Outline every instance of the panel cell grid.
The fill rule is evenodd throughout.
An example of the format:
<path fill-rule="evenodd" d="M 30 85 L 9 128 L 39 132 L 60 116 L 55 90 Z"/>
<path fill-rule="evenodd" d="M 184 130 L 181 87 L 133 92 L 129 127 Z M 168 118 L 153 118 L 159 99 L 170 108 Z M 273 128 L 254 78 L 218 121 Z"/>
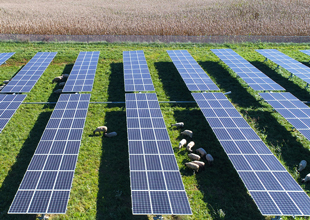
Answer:
<path fill-rule="evenodd" d="M 267 216 L 272 215 L 305 216 L 310 214 L 310 206 L 306 207 L 301 203 L 301 199 L 307 205 L 310 199 L 290 174 L 286 170 L 276 157 L 275 157 L 264 143 L 236 110 L 232 105 L 227 105 L 228 100 L 223 93 L 191 93 L 200 108 L 219 141 L 229 158 L 244 184 L 250 193 L 257 206 L 262 214 Z M 272 95 L 275 94 L 279 97 L 295 100 L 297 99 L 290 94 L 286 93 L 262 93 L 261 95 L 268 100 L 276 100 Z M 300 197 L 297 201 L 295 194 L 299 193 Z M 234 115 L 227 112 L 235 110 Z M 210 103 L 217 101 L 217 106 Z M 222 114 L 215 114 L 220 111 Z"/>
<path fill-rule="evenodd" d="M 27 95 L 0 95 L 0 134 L 4 128 L 16 111 L 19 107 L 21 103 L 22 103 L 26 96 Z"/>
<path fill-rule="evenodd" d="M 70 73 L 62 92 L 91 92 L 92 90 L 98 62 L 100 52 L 98 51 L 90 51 L 86 52 L 80 52 L 78 57 Z"/>
<path fill-rule="evenodd" d="M 126 92 L 141 91 L 155 91 L 151 77 L 143 51 L 123 51 L 123 58 L 124 78 L 124 82 L 125 90 Z"/>
<path fill-rule="evenodd" d="M 0 65 L 4 64 L 9 58 L 15 54 L 15 52 L 10 52 L 12 53 L 0 53 Z"/>
<path fill-rule="evenodd" d="M 303 64 L 286 55 L 275 49 L 258 49 L 260 50 L 255 50 L 259 53 L 264 56 L 268 59 L 290 72 L 290 73 L 295 75 L 304 81 L 309 84 L 310 82 L 310 68 Z"/>
<path fill-rule="evenodd" d="M 86 114 L 82 116 L 76 112 L 81 111 L 87 111 L 90 98 L 90 94 L 61 94 L 53 112 L 60 111 L 66 112 L 69 109 L 74 112 L 69 117 L 65 117 L 65 114 L 52 114 L 50 119 L 43 133 L 34 155 L 30 163 L 10 208 L 8 214 L 25 214 L 29 213 L 42 214 L 64 214 L 66 211 L 73 178 L 81 141 L 81 135 L 83 131 Z M 61 127 L 63 121 L 70 126 Z M 73 109 L 71 102 L 78 102 Z M 79 120 L 78 125 L 72 122 Z M 84 103 L 83 106 L 79 104 Z"/>
<path fill-rule="evenodd" d="M 30 92 L 33 87 L 46 69 L 57 54 L 56 52 L 38 52 L 10 81 L 0 92 L 1 93 L 15 93 Z"/>
<path fill-rule="evenodd" d="M 285 90 L 284 88 L 279 85 L 259 70 L 255 67 L 249 62 L 243 58 L 231 49 L 211 49 L 212 52 L 216 55 L 227 65 L 241 78 L 254 90 L 259 91 L 281 90 Z"/>
<path fill-rule="evenodd" d="M 290 93 L 288 92 L 284 92 L 286 93 L 259 93 L 263 98 L 268 103 L 289 122 L 300 132 L 309 140 L 310 140 L 310 108 Z"/>
<path fill-rule="evenodd" d="M 210 78 L 204 71 L 200 66 L 188 52 L 187 50 L 167 50 L 167 52 L 181 76 L 189 91 L 202 91 L 219 90 L 219 89 Z"/>
<path fill-rule="evenodd" d="M 139 93 L 135 94 L 126 94 L 126 111 L 129 155 L 132 202 L 132 210 L 134 215 L 143 214 L 180 215 L 190 215 L 192 214 L 181 177 L 163 118 L 156 95 L 152 93 L 145 94 Z M 153 114 L 154 110 L 157 114 Z M 132 112 L 136 112 L 134 115 Z"/>

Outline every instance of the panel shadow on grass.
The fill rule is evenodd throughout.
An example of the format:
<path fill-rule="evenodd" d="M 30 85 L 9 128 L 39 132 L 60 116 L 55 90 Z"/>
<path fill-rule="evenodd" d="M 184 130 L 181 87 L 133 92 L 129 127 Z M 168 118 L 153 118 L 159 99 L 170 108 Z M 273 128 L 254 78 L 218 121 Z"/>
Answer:
<path fill-rule="evenodd" d="M 124 83 L 123 67 L 123 63 L 110 63 L 111 73 L 109 77 L 108 94 L 108 101 L 123 101 L 125 100 Z"/>
<path fill-rule="evenodd" d="M 195 143 L 194 149 L 203 148 L 214 157 L 214 165 L 210 166 L 206 164 L 205 170 L 202 170 L 195 174 L 198 186 L 198 190 L 203 194 L 203 200 L 207 206 L 208 212 L 211 215 L 212 219 L 221 219 L 225 212 L 225 219 L 235 220 L 264 219 L 260 213 L 254 202 L 248 193 L 242 182 L 216 137 L 211 128 L 208 124 L 200 110 L 189 110 L 177 111 L 174 112 L 174 117 L 176 121 L 184 121 L 185 127 L 184 129 L 189 129 L 193 131 L 193 140 Z M 183 176 L 193 175 L 193 171 L 186 168 L 184 168 L 180 171 Z M 181 154 L 187 154 L 186 150 L 184 147 Z M 182 163 L 189 162 L 189 159 L 182 162 Z M 205 158 L 200 160 L 206 162 Z M 189 194 L 193 192 L 188 192 Z"/>
<path fill-rule="evenodd" d="M 0 189 L 0 219 L 19 219 L 23 220 L 30 219 L 36 219 L 36 215 L 23 215 L 7 214 L 7 213 L 17 191 L 28 166 L 36 148 L 40 140 L 41 136 L 50 117 L 51 112 L 42 112 L 38 117 L 35 123 L 23 145 L 20 150 L 20 151 L 16 157 L 16 161 L 8 173 L 8 174 L 4 180 Z"/>

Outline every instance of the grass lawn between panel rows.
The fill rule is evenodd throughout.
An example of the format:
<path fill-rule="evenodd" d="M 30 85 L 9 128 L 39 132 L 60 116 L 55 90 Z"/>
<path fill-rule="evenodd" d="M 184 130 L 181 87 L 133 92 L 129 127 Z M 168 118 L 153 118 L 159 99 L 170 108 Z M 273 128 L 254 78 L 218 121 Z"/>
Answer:
<path fill-rule="evenodd" d="M 310 101 L 310 90 L 305 88 L 306 83 L 295 77 L 288 79 L 291 74 L 282 69 L 275 69 L 276 65 L 270 61 L 264 62 L 264 58 L 254 50 L 274 48 L 309 66 L 310 57 L 298 51 L 302 49 L 310 49 L 310 44 L 269 44 L 265 43 L 223 44 L 168 44 L 154 43 L 148 44 L 114 43 L 94 43 L 90 44 L 72 43 L 24 43 L 2 42 L 0 52 L 17 52 L 14 56 L 0 67 L 0 81 L 9 79 L 39 51 L 59 52 L 55 58 L 23 102 L 56 102 L 60 95 L 52 93 L 59 87 L 51 82 L 53 78 L 64 73 L 69 73 L 80 51 L 101 51 L 93 89 L 91 93 L 91 102 L 102 101 L 124 101 L 125 97 L 123 75 L 122 52 L 130 50 L 143 50 L 145 55 L 159 101 L 193 101 L 192 97 L 165 50 L 176 49 L 186 49 L 202 67 L 223 92 L 233 91 L 227 97 L 306 192 L 310 195 L 310 185 L 302 184 L 301 180 L 310 170 L 310 165 L 299 175 L 296 171 L 297 164 L 303 159 L 310 162 L 309 141 L 297 131 L 279 114 L 273 111 L 271 106 L 261 100 L 260 96 L 213 54 L 209 49 L 224 48 L 231 48 L 302 101 Z M 196 104 L 169 104 L 165 103 L 160 105 L 193 213 L 193 216 L 164 216 L 169 219 L 271 219 L 261 215 L 204 117 Z M 66 215 L 51 215 L 49 219 L 149 219 L 153 216 L 133 216 L 131 210 L 131 200 L 125 108 L 125 104 L 90 104 L 87 116 L 79 155 Z M 42 104 L 30 105 L 22 104 L 0 135 L 0 219 L 35 219 L 36 215 L 7 215 L 8 210 L 55 105 Z M 170 127 L 171 123 L 183 121 L 186 129 L 194 130 L 195 149 L 202 147 L 215 158 L 214 166 L 195 174 L 183 164 L 189 160 L 185 149 L 179 150 L 178 143 L 181 139 L 180 130 Z M 92 131 L 99 125 L 106 125 L 109 131 L 116 131 L 118 136 L 110 139 L 99 136 L 92 136 Z M 293 219 L 291 216 L 283 219 Z"/>

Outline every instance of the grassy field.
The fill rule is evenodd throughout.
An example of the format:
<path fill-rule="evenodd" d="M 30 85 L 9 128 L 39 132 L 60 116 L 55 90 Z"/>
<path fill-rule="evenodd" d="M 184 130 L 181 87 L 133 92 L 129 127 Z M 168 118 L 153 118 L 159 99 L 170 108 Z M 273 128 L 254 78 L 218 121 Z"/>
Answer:
<path fill-rule="evenodd" d="M 310 44 L 226 44 L 222 45 L 192 44 L 117 44 L 99 43 L 87 44 L 73 43 L 69 44 L 51 43 L 8 43 L 0 43 L 1 52 L 17 52 L 8 62 L 0 67 L 0 81 L 10 78 L 39 51 L 56 51 L 58 54 L 27 97 L 25 102 L 56 102 L 59 95 L 53 94 L 53 90 L 58 89 L 57 85 L 51 83 L 52 78 L 63 73 L 69 73 L 74 63 L 79 51 L 100 51 L 100 55 L 91 101 L 124 101 L 122 51 L 131 50 L 144 50 L 156 92 L 159 101 L 194 101 L 166 52 L 169 49 L 187 49 L 223 92 L 232 91 L 228 98 L 300 185 L 310 196 L 310 185 L 302 184 L 301 180 L 310 170 L 310 165 L 299 175 L 296 171 L 297 164 L 303 159 L 310 161 L 310 143 L 297 130 L 292 130 L 291 125 L 268 105 L 260 99 L 259 95 L 250 88 L 209 50 L 216 48 L 231 48 L 302 101 L 310 101 L 309 89 L 304 88 L 306 84 L 295 77 L 288 79 L 290 74 L 282 69 L 275 70 L 276 65 L 269 61 L 264 63 L 264 58 L 253 50 L 256 49 L 275 48 L 310 67 L 309 57 L 297 50 L 310 48 Z M 193 213 L 193 216 L 167 216 L 166 219 L 227 219 L 231 220 L 268 219 L 262 216 L 256 206 L 196 104 L 161 104 L 161 108 L 173 147 Z M 132 216 L 131 211 L 131 202 L 125 108 L 124 104 L 90 104 L 87 117 L 68 207 L 67 214 L 50 216 L 50 219 L 149 219 L 153 216 Z M 23 104 L 0 135 L 0 219 L 35 219 L 36 215 L 8 215 L 7 212 L 34 152 L 53 109 L 54 105 L 29 105 Z M 179 130 L 170 128 L 170 124 L 182 120 L 187 128 L 194 131 L 195 148 L 203 147 L 215 157 L 214 166 L 196 174 L 185 168 L 184 163 L 188 160 L 186 150 L 178 150 L 178 143 L 182 137 Z M 93 129 L 100 125 L 107 125 L 110 131 L 116 131 L 118 136 L 110 139 L 92 135 Z M 294 218 L 285 216 L 286 220 Z"/>
<path fill-rule="evenodd" d="M 96 35 L 188 35 L 192 36 L 201 35 L 271 35 L 290 36 L 309 35 L 310 9 L 310 0 L 195 0 L 191 1 L 185 0 L 141 0 L 51 0 L 47 1 L 35 0 L 0 0 L 0 33 L 37 34 L 44 34 L 81 35 L 85 34 Z"/>

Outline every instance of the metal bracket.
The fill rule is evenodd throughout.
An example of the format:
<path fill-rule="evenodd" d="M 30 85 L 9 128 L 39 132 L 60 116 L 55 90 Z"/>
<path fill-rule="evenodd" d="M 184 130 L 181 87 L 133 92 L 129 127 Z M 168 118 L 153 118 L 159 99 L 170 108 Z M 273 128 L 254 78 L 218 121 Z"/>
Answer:
<path fill-rule="evenodd" d="M 164 220 L 163 216 L 161 215 L 157 215 L 153 217 L 153 220 Z"/>
<path fill-rule="evenodd" d="M 293 77 L 293 74 L 291 72 L 291 76 L 290 74 L 289 79 Z"/>
<path fill-rule="evenodd" d="M 307 88 L 309 87 L 309 83 L 306 83 L 308 84 L 304 87 Z"/>

